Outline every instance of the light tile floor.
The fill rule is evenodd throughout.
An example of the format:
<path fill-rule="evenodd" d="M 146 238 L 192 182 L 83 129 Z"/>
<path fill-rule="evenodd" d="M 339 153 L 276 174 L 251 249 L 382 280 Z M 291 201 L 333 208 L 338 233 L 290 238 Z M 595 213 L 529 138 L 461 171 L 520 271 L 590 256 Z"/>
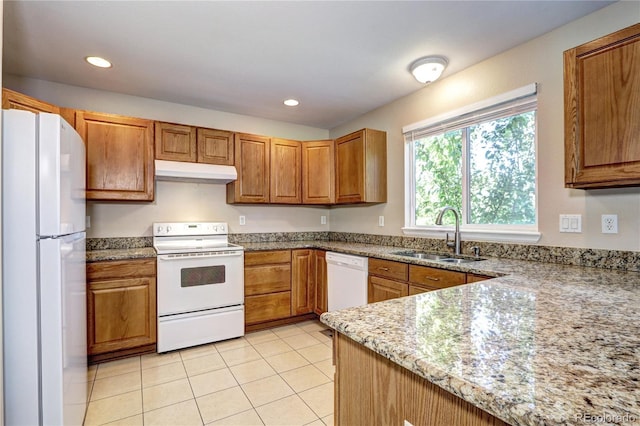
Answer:
<path fill-rule="evenodd" d="M 332 343 L 331 338 L 320 332 L 327 328 L 316 320 L 250 333 L 240 338 L 162 354 L 151 354 L 95 365 L 89 368 L 89 401 L 85 425 L 234 425 L 333 425 L 333 386 Z"/>

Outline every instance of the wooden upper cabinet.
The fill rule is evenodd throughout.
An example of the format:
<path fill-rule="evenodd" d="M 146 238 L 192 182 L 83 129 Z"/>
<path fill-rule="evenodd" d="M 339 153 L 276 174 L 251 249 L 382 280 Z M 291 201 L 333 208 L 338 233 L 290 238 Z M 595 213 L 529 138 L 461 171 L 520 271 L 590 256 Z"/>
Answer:
<path fill-rule="evenodd" d="M 297 141 L 273 138 L 270 145 L 270 203 L 300 204 L 302 200 L 301 181 L 301 143 Z"/>
<path fill-rule="evenodd" d="M 155 122 L 155 158 L 161 160 L 204 163 L 222 165 L 234 165 L 234 155 L 233 148 L 234 144 L 232 132 L 170 123 Z"/>
<path fill-rule="evenodd" d="M 235 165 L 238 175 L 237 180 L 227 184 L 227 203 L 269 203 L 270 176 L 269 172 L 270 164 L 270 137 L 238 133 L 234 135 Z"/>
<path fill-rule="evenodd" d="M 302 204 L 331 204 L 335 202 L 335 165 L 334 161 L 335 153 L 335 142 L 332 140 L 325 140 L 321 141 L 302 142 Z"/>
<path fill-rule="evenodd" d="M 565 186 L 572 188 L 598 188 L 640 185 L 640 23 L 629 27 L 564 52 L 565 151 Z"/>
<path fill-rule="evenodd" d="M 337 139 L 335 143 L 336 204 L 351 203 L 377 203 L 386 202 L 387 196 L 387 190 L 386 177 L 387 173 L 386 132 L 369 129 L 363 129 Z"/>
<path fill-rule="evenodd" d="M 203 128 L 197 128 L 197 162 L 204 163 L 222 165 L 234 165 L 234 141 L 232 132 Z"/>
<path fill-rule="evenodd" d="M 2 109 L 13 109 L 24 110 L 36 113 L 42 112 L 60 114 L 60 108 L 57 106 L 5 88 L 2 89 Z"/>
<path fill-rule="evenodd" d="M 160 122 L 155 122 L 155 159 L 162 160 L 192 162 L 196 162 L 197 158 L 196 139 L 196 128 L 190 126 L 184 125 Z"/>
<path fill-rule="evenodd" d="M 82 111 L 77 111 L 75 128 L 86 143 L 87 167 L 87 183 L 86 194 L 88 200 L 125 200 L 154 201 L 154 166 L 153 143 L 154 121 L 116 115 Z"/>

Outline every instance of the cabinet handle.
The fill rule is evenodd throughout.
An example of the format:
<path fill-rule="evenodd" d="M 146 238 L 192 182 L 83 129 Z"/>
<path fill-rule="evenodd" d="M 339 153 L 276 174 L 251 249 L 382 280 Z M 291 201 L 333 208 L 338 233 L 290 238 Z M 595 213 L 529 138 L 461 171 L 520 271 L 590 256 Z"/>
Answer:
<path fill-rule="evenodd" d="M 389 268 L 385 267 L 378 267 L 379 270 L 385 271 L 389 271 Z"/>
<path fill-rule="evenodd" d="M 426 276 L 424 278 L 428 280 L 435 281 L 440 281 L 440 279 L 439 278 L 435 278 Z"/>

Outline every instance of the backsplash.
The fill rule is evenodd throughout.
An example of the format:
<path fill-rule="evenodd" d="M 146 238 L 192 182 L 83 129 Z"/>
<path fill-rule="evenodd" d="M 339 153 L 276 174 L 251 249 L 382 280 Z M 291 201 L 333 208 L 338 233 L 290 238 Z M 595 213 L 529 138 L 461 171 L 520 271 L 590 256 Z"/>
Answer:
<path fill-rule="evenodd" d="M 561 247 L 484 242 L 462 241 L 462 253 L 471 256 L 473 246 L 479 247 L 481 256 L 533 261 L 619 270 L 640 271 L 640 252 L 582 248 Z M 271 242 L 320 241 L 333 241 L 391 246 L 437 253 L 448 253 L 452 250 L 446 246 L 443 239 L 368 234 L 322 231 L 324 232 L 287 232 L 265 233 L 241 233 L 229 235 L 229 241 L 233 244 Z M 114 249 L 124 249 L 153 247 L 153 237 L 121 237 L 119 238 L 87 238 L 87 251 Z"/>

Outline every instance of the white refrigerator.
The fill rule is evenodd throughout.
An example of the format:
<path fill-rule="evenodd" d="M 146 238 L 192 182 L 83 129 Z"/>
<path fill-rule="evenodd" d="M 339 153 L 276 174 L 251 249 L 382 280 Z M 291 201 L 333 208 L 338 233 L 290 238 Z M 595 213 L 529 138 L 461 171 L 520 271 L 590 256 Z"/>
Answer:
<path fill-rule="evenodd" d="M 85 227 L 85 149 L 83 141 L 74 129 L 58 115 L 14 110 L 2 110 L 2 268 L 4 407 L 6 425 L 82 425 L 87 401 Z"/>

